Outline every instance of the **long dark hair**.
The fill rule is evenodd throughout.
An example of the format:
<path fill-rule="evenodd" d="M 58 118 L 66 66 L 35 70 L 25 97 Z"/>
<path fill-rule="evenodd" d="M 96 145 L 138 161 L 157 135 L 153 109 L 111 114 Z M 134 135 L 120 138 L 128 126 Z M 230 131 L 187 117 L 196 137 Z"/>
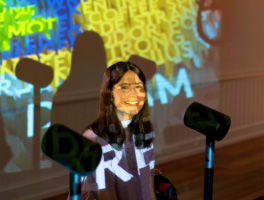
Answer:
<path fill-rule="evenodd" d="M 118 118 L 116 113 L 116 109 L 113 102 L 114 102 L 112 91 L 114 85 L 119 82 L 126 72 L 130 70 L 136 73 L 141 81 L 143 82 L 146 94 L 147 94 L 146 87 L 146 80 L 144 75 L 140 68 L 134 64 L 130 62 L 119 62 L 114 64 L 107 68 L 104 74 L 100 94 L 100 98 L 99 111 L 96 120 L 91 124 L 87 128 L 91 129 L 99 136 L 105 139 L 114 147 L 120 150 L 124 141 L 126 137 L 125 132 Z M 139 148 L 149 147 L 154 137 L 154 134 L 150 118 L 149 108 L 148 104 L 147 95 L 143 106 L 139 113 L 133 116 L 132 120 L 128 127 L 128 129 L 131 133 L 135 135 L 135 145 Z"/>

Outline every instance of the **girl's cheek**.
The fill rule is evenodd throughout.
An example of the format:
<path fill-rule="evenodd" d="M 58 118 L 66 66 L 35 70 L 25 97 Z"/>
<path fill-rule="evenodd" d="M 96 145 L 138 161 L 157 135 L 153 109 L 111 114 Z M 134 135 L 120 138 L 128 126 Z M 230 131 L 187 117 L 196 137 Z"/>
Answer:
<path fill-rule="evenodd" d="M 141 90 L 137 92 L 137 96 L 145 97 L 146 95 L 146 93 L 144 89 Z"/>

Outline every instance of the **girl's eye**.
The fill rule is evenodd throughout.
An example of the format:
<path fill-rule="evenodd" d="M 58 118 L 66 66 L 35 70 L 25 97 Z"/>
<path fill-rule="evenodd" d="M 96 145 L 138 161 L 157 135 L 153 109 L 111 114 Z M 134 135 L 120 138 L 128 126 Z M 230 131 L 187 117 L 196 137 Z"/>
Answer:
<path fill-rule="evenodd" d="M 136 87 L 136 88 L 143 89 L 143 86 L 139 85 L 137 86 Z"/>
<path fill-rule="evenodd" d="M 122 91 L 123 90 L 127 90 L 128 88 L 128 86 L 121 86 Z"/>

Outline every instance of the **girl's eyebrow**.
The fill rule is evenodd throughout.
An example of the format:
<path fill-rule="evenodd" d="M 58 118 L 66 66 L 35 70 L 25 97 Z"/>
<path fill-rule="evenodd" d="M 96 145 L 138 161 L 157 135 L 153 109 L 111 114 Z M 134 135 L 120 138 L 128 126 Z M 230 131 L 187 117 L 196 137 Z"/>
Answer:
<path fill-rule="evenodd" d="M 142 82 L 139 82 L 135 83 L 120 83 L 120 85 L 130 85 L 134 84 L 137 85 L 142 84 L 143 86 L 143 83 Z"/>

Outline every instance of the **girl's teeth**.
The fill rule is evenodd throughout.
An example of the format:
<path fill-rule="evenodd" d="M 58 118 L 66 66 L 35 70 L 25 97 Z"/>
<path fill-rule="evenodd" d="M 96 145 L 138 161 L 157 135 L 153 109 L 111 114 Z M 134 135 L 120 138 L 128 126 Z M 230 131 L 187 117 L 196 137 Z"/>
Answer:
<path fill-rule="evenodd" d="M 137 102 L 126 102 L 129 104 L 137 104 Z"/>

